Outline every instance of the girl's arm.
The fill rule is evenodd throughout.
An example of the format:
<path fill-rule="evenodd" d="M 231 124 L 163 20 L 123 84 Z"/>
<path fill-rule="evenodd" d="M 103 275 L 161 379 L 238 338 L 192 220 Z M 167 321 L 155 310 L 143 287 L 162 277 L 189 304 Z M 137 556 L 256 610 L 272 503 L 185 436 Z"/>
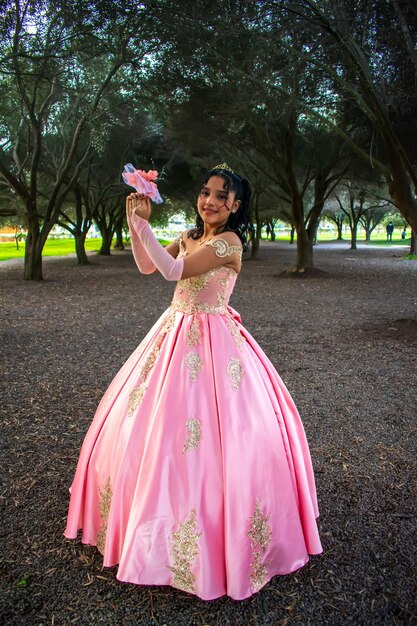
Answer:
<path fill-rule="evenodd" d="M 127 221 L 129 228 L 132 252 L 137 266 L 140 272 L 144 274 L 150 274 L 158 270 L 157 268 L 149 256 L 140 239 L 138 232 L 138 223 L 142 218 L 135 214 L 131 214 L 127 213 Z M 178 242 L 173 242 L 169 244 L 165 248 L 174 258 L 179 254 L 179 246 Z"/>
<path fill-rule="evenodd" d="M 140 241 L 150 260 L 166 279 L 176 281 L 205 273 L 218 267 L 225 266 L 233 267 L 238 272 L 240 268 L 240 257 L 242 250 L 239 239 L 235 233 L 227 232 L 207 242 L 191 255 L 184 258 L 174 258 L 158 241 L 151 229 L 148 221 L 136 215 L 135 226 Z"/>

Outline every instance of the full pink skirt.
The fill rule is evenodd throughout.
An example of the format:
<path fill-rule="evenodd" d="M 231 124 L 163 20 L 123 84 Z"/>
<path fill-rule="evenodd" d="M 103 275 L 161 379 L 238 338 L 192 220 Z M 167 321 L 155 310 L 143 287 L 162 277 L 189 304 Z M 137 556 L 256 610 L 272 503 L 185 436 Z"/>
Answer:
<path fill-rule="evenodd" d="M 258 591 L 274 575 L 293 572 L 305 564 L 309 554 L 318 554 L 322 551 L 316 523 L 318 511 L 314 479 L 308 447 L 300 417 L 287 389 L 263 351 L 241 324 L 239 316 L 229 307 L 230 315 L 170 313 L 170 309 L 161 317 L 115 377 L 100 404 L 83 444 L 71 492 L 71 499 L 65 536 L 73 539 L 82 528 L 82 542 L 99 546 L 105 567 L 119 564 L 117 577 L 122 581 L 145 585 L 169 585 L 194 593 L 206 601 L 226 594 L 235 599 L 243 599 Z M 165 322 L 170 314 L 170 328 Z"/>

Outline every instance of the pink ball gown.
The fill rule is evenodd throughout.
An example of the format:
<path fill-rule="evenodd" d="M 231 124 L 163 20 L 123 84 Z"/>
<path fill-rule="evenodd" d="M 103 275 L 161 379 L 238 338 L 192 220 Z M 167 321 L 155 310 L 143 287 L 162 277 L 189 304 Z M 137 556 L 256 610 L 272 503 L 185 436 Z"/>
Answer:
<path fill-rule="evenodd" d="M 142 585 L 170 585 L 208 600 L 227 595 L 234 599 L 245 599 L 262 588 L 274 575 L 294 572 L 322 550 L 316 523 L 318 512 L 313 472 L 307 443 L 300 417 L 287 389 L 263 351 L 242 325 L 240 316 L 227 304 L 238 274 L 231 268 L 220 267 L 198 276 L 178 281 L 172 302 L 116 376 L 104 396 L 84 441 L 72 487 L 65 537 L 74 538 L 82 527 L 82 542 L 97 546 L 103 555 L 104 566 L 118 565 L 117 579 Z M 180 255 L 187 254 L 181 244 Z"/>

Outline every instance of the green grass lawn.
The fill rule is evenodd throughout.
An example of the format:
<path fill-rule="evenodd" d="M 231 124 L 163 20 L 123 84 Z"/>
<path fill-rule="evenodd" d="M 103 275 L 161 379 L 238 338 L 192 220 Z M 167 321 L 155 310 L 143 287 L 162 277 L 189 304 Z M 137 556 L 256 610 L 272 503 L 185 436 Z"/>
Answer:
<path fill-rule="evenodd" d="M 43 250 L 43 256 L 64 256 L 75 253 L 75 244 L 73 239 L 69 238 L 70 239 L 48 239 Z M 19 242 L 19 250 L 16 249 L 15 243 L 0 243 L 0 261 L 24 257 L 25 246 L 25 242 Z M 86 239 L 85 247 L 87 251 L 98 251 L 101 246 L 101 238 Z M 165 245 L 170 242 L 164 240 L 160 240 L 163 245 Z"/>
<path fill-rule="evenodd" d="M 70 238 L 71 239 L 48 239 L 43 250 L 43 256 L 64 256 L 70 254 L 75 253 L 75 245 L 74 240 Z M 25 242 L 19 242 L 19 250 L 16 249 L 16 245 L 13 243 L 0 243 L 0 261 L 16 258 L 20 258 L 24 257 L 25 247 Z M 86 250 L 99 250 L 101 243 L 101 238 L 95 239 L 86 239 Z"/>
<path fill-rule="evenodd" d="M 43 256 L 63 256 L 75 253 L 75 244 L 72 238 L 66 239 L 48 239 L 43 250 Z M 0 261 L 24 257 L 25 243 L 20 241 L 19 246 L 19 250 L 16 249 L 15 243 L 0 243 Z M 388 247 L 392 245 L 402 245 L 405 247 L 410 247 L 410 238 L 402 240 L 400 236 L 394 237 L 392 243 L 387 243 L 385 233 L 372 235 L 370 245 L 378 245 Z M 99 251 L 101 244 L 101 238 L 86 239 L 86 251 Z M 334 233 L 323 232 L 319 234 L 318 242 L 329 242 L 336 241 Z M 280 235 L 279 230 L 275 241 L 289 242 L 289 235 Z M 357 241 L 365 244 L 364 237 L 359 236 Z M 169 241 L 160 239 L 161 245 L 167 245 Z M 349 237 L 347 234 L 343 240 L 347 244 L 349 244 Z"/>
<path fill-rule="evenodd" d="M 388 247 L 392 245 L 402 245 L 409 248 L 412 239 L 408 238 L 402 240 L 400 236 L 396 237 L 394 235 L 392 243 L 388 243 L 386 240 L 386 236 L 383 232 L 379 234 L 373 234 L 369 243 L 369 245 L 379 245 Z M 334 232 L 323 232 L 318 234 L 318 242 L 324 242 L 328 243 L 337 241 Z M 281 235 L 278 230 L 275 241 L 286 242 L 290 241 L 289 235 Z M 346 233 L 342 241 L 349 245 L 350 242 L 350 236 Z M 365 236 L 359 235 L 356 242 L 365 244 Z M 294 240 L 296 241 L 296 235 Z"/>

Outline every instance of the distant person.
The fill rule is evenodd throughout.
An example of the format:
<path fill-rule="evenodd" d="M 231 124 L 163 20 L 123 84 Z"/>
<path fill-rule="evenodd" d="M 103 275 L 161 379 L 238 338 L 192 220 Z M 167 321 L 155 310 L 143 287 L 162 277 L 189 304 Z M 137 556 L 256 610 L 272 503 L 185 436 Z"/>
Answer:
<path fill-rule="evenodd" d="M 267 224 L 266 229 L 266 236 L 268 240 L 269 238 L 271 233 L 271 229 L 269 225 L 270 224 Z"/>
<path fill-rule="evenodd" d="M 387 242 L 392 242 L 392 237 L 394 229 L 394 226 L 392 222 L 391 221 L 387 224 L 386 228 L 387 238 Z"/>
<path fill-rule="evenodd" d="M 406 236 L 406 228 L 405 226 L 401 234 L 402 241 L 403 240 L 405 240 Z"/>

